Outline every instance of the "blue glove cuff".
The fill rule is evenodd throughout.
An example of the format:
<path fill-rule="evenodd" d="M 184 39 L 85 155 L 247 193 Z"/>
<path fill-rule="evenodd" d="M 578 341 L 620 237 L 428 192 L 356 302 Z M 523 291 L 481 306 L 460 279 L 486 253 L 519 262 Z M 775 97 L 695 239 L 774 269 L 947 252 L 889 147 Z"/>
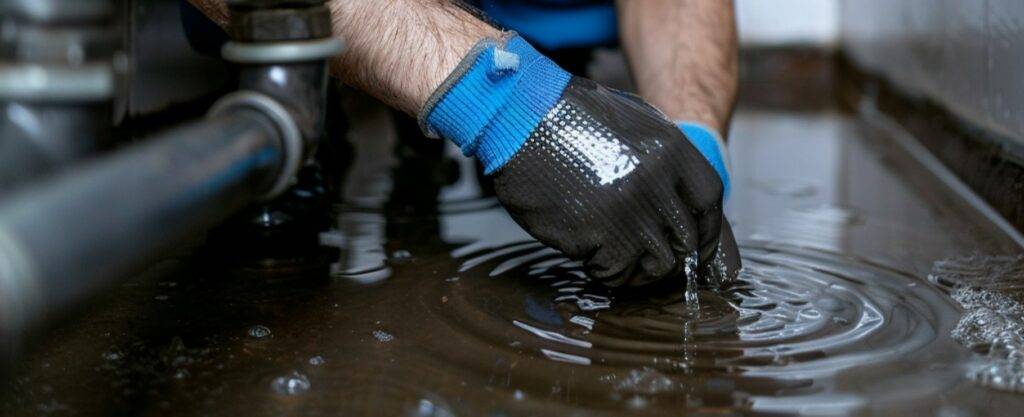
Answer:
<path fill-rule="evenodd" d="M 728 198 L 731 184 L 728 169 L 728 160 L 725 145 L 719 134 L 712 129 L 702 124 L 693 122 L 678 122 L 677 125 L 691 143 L 708 161 L 719 175 L 723 185 L 724 198 Z"/>
<path fill-rule="evenodd" d="M 471 50 L 448 78 L 432 95 L 419 115 L 421 129 L 430 137 L 440 136 L 452 140 L 468 156 L 476 156 L 483 164 L 487 175 L 503 167 L 521 147 L 548 112 L 555 106 L 572 76 L 542 55 L 518 35 L 512 34 L 502 46 L 498 41 L 484 39 Z"/>

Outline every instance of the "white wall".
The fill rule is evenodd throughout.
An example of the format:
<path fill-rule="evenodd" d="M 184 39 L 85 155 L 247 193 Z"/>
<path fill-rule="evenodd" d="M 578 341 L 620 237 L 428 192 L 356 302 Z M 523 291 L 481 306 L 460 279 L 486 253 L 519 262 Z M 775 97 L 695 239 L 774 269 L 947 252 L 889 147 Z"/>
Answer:
<path fill-rule="evenodd" d="M 908 93 L 932 99 L 953 113 L 987 130 L 1012 139 L 1017 149 L 1024 149 L 1024 76 L 1024 0 L 993 0 L 977 1 L 955 0 L 845 0 L 841 2 L 843 50 L 858 66 L 882 75 Z"/>
<path fill-rule="evenodd" d="M 833 46 L 837 43 L 839 35 L 839 0 L 736 0 L 735 3 L 741 43 L 745 46 L 809 45 L 816 46 Z"/>

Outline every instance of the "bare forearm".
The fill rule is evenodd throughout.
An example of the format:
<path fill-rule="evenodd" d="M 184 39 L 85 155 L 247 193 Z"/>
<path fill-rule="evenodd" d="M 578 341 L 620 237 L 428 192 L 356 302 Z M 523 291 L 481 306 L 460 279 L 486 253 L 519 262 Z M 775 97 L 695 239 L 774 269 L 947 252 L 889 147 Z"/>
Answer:
<path fill-rule="evenodd" d="M 331 11 L 334 35 L 342 38 L 346 45 L 345 52 L 331 62 L 332 73 L 348 84 L 365 91 L 384 102 L 410 114 L 416 114 L 432 93 L 456 67 L 463 56 L 476 42 L 485 37 L 498 38 L 501 32 L 486 24 L 448 0 L 331 0 L 327 4 Z M 228 11 L 224 0 L 190 0 L 208 16 L 223 27 L 228 23 Z"/>
<path fill-rule="evenodd" d="M 346 52 L 333 62 L 333 70 L 345 83 L 368 92 L 384 102 L 411 114 L 417 113 L 432 93 L 444 80 L 476 42 L 485 37 L 499 38 L 500 32 L 447 0 L 334 0 L 329 3 L 332 10 L 335 34 L 343 37 L 347 44 Z"/>
<path fill-rule="evenodd" d="M 737 87 L 737 40 L 732 0 L 618 0 L 620 34 L 640 95 L 674 119 L 700 122 L 725 133 L 735 100 Z"/>

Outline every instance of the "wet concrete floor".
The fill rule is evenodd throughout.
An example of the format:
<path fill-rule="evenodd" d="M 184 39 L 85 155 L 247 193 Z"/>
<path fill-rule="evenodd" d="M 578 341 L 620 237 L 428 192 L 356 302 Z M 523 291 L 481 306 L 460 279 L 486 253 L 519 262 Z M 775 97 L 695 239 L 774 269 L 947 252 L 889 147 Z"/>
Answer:
<path fill-rule="evenodd" d="M 937 261 L 973 254 L 1017 254 L 1020 247 L 906 154 L 888 131 L 843 114 L 743 110 L 735 118 L 731 143 L 734 189 L 727 208 L 743 250 L 745 269 L 736 286 L 720 293 L 702 291 L 700 313 L 686 310 L 680 285 L 666 285 L 643 294 L 614 292 L 591 283 L 576 264 L 532 241 L 502 210 L 476 177 L 474 164 L 448 148 L 444 162 L 398 151 L 388 111 L 370 107 L 353 110 L 350 135 L 358 156 L 350 170 L 332 229 L 318 236 L 327 251 L 323 269 L 279 269 L 271 275 L 261 268 L 215 267 L 199 254 L 171 257 L 147 273 L 127 281 L 29 346 L 2 393 L 3 416 L 40 415 L 394 415 L 398 416 L 641 415 L 763 415 L 814 414 L 971 416 L 1016 414 L 1024 405 L 1024 396 L 977 387 L 963 376 L 976 357 L 949 336 L 961 314 L 945 287 L 926 279 Z"/>

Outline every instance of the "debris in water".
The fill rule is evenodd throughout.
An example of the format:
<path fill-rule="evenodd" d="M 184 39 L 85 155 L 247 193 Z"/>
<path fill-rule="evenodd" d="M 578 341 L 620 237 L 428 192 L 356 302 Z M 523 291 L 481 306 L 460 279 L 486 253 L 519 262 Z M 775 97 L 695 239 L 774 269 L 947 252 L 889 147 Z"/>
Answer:
<path fill-rule="evenodd" d="M 248 329 L 248 335 L 254 338 L 259 339 L 263 339 L 268 338 L 272 336 L 272 332 L 268 327 L 261 325 L 254 325 Z"/>
<path fill-rule="evenodd" d="M 374 330 L 372 333 L 377 340 L 382 343 L 386 343 L 392 341 L 395 337 L 391 334 L 381 330 Z"/>
<path fill-rule="evenodd" d="M 322 357 L 318 355 L 311 358 L 308 361 L 309 364 L 314 366 L 318 366 L 322 365 L 326 362 L 325 361 Z"/>
<path fill-rule="evenodd" d="M 271 387 L 275 393 L 285 395 L 295 395 L 305 393 L 310 389 L 311 385 L 307 376 L 297 371 L 293 371 L 289 374 L 284 376 L 280 376 L 274 379 L 271 383 Z"/>

